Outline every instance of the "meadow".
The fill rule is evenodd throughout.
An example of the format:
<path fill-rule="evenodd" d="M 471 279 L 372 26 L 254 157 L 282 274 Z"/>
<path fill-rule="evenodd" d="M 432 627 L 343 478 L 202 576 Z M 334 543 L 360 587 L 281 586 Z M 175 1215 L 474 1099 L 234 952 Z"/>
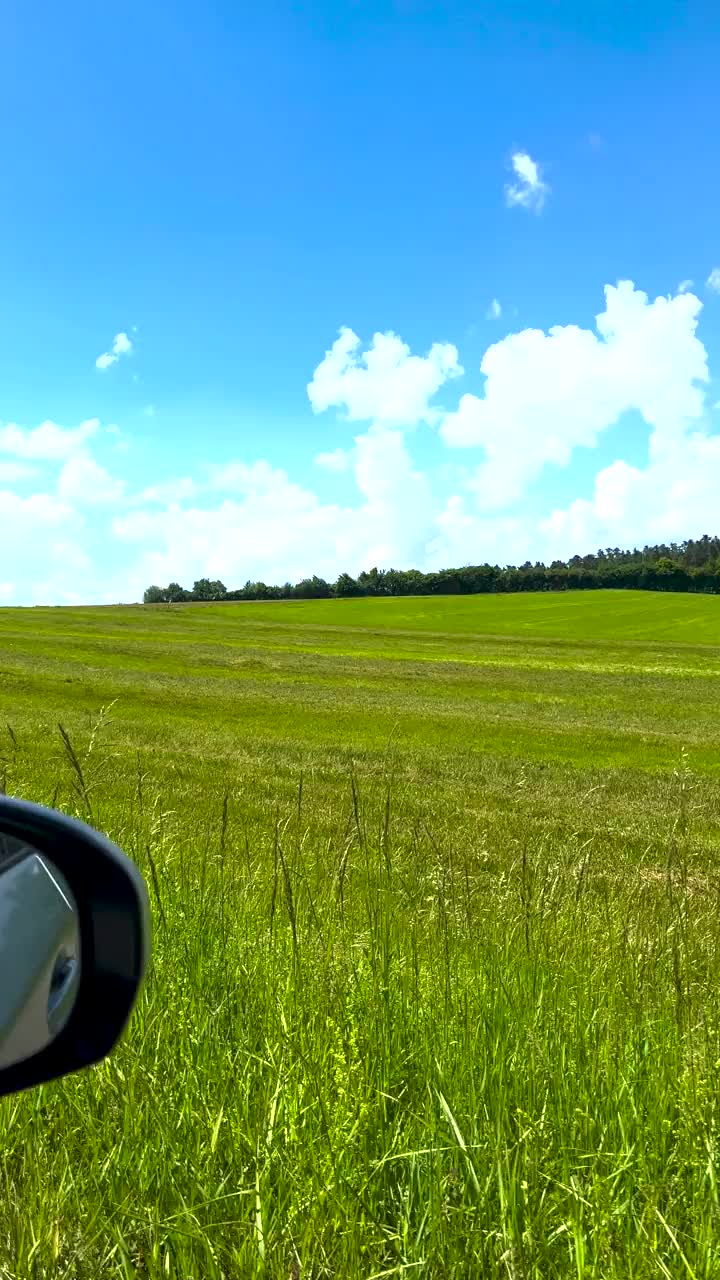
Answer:
<path fill-rule="evenodd" d="M 0 1276 L 5 1280 L 130 1280 L 272 1278 L 505 1277 L 515 1280 L 720 1276 L 719 1121 L 720 1047 L 720 599 L 711 596 L 596 591 L 581 593 L 0 611 L 0 779 L 6 791 L 75 813 L 107 832 L 140 864 L 150 886 L 155 958 L 127 1037 L 106 1064 L 0 1104 Z"/>

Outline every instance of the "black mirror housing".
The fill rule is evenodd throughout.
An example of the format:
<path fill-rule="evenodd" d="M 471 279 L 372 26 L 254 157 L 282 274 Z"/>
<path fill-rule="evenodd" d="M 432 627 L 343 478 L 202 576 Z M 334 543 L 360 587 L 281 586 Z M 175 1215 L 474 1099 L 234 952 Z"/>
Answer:
<path fill-rule="evenodd" d="M 76 999 L 67 1022 L 54 1040 L 32 1056 L 0 1069 L 0 1096 L 20 1091 L 92 1065 L 108 1055 L 127 1025 L 149 961 L 151 928 L 147 889 L 138 868 L 111 841 L 85 824 L 53 810 L 20 800 L 0 795 L 0 834 L 26 843 L 56 866 L 74 895 L 78 918 L 82 963 Z M 10 953 L 2 967 L 13 965 Z"/>

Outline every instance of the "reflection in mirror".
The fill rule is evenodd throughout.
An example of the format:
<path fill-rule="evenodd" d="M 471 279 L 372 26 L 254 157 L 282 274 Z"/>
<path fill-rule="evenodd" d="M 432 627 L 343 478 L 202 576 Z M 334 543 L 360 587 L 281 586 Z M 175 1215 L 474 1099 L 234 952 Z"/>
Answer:
<path fill-rule="evenodd" d="M 14 836 L 0 833 L 0 1070 L 35 1055 L 50 1044 L 65 1026 L 76 1000 L 80 979 L 80 945 L 79 918 L 75 899 L 65 879 L 48 857 Z"/>

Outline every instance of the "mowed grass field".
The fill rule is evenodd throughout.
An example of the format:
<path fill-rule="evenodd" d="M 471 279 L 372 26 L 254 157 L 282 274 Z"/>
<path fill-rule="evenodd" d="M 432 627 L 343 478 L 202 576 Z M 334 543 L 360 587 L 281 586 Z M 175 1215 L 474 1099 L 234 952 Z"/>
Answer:
<path fill-rule="evenodd" d="M 0 1276 L 56 1278 L 382 1277 L 719 1277 L 720 1207 L 717 1184 L 720 1056 L 720 598 L 595 591 L 554 595 L 0 611 L 0 777 L 7 791 L 79 814 L 107 832 L 139 862 L 150 886 L 155 926 L 153 968 L 127 1037 L 110 1061 L 91 1071 L 0 1104 Z"/>

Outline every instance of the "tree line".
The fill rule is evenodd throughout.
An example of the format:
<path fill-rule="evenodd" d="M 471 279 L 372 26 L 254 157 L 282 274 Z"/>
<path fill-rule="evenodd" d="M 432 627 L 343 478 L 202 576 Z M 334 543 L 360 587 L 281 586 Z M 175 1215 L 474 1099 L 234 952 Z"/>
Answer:
<path fill-rule="evenodd" d="M 143 595 L 145 604 L 175 603 L 195 601 L 314 599 L 338 597 L 502 593 L 612 588 L 712 593 L 720 594 L 720 537 L 704 535 L 701 539 L 625 550 L 618 548 L 601 549 L 592 554 L 546 564 L 526 562 L 520 566 L 472 565 L 424 573 L 414 569 L 405 570 L 372 568 L 353 577 L 344 572 L 332 583 L 314 575 L 295 584 L 269 585 L 261 581 L 247 581 L 243 587 L 229 591 L 220 580 L 198 579 L 190 590 L 173 581 L 167 587 L 149 586 Z"/>

